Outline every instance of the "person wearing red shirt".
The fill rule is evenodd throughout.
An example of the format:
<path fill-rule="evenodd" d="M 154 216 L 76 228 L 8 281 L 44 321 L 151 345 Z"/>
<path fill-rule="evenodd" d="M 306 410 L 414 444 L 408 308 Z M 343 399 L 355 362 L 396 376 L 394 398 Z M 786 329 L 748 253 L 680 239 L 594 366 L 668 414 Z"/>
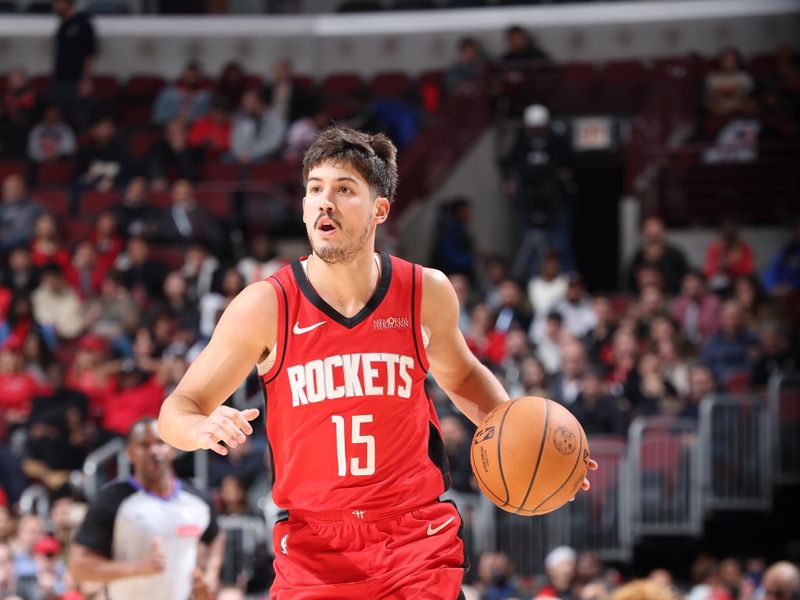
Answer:
<path fill-rule="evenodd" d="M 106 430 L 114 432 L 124 436 L 137 421 L 145 417 L 157 417 L 163 400 L 166 394 L 166 390 L 159 374 L 149 376 L 137 367 L 135 363 L 131 362 L 124 366 L 119 376 L 119 391 L 108 396 L 103 426 Z"/>
<path fill-rule="evenodd" d="M 24 365 L 23 346 L 23 339 L 15 335 L 7 338 L 0 349 L 0 409 L 3 413 L 4 420 L 10 425 L 24 424 L 30 411 L 32 398 L 39 392 L 39 385 L 34 377 L 25 371 Z"/>
<path fill-rule="evenodd" d="M 191 147 L 204 149 L 208 155 L 215 157 L 228 152 L 230 147 L 231 127 L 230 114 L 223 98 L 215 98 L 209 113 L 194 122 L 189 131 L 188 142 Z"/>
<path fill-rule="evenodd" d="M 754 260 L 754 254 L 751 246 L 745 241 L 740 238 L 738 230 L 733 222 L 728 221 L 722 224 L 719 239 L 712 242 L 708 248 L 705 261 L 704 272 L 713 291 L 718 291 L 730 287 L 733 279 L 741 275 L 752 275 L 755 269 Z"/>

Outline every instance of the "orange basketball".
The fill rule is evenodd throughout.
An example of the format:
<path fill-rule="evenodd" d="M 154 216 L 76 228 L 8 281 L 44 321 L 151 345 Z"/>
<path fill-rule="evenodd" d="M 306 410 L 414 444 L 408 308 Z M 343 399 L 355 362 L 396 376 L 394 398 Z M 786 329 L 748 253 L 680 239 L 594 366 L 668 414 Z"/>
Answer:
<path fill-rule="evenodd" d="M 580 424 L 568 410 L 556 402 L 538 397 L 520 397 L 498 407 L 488 414 L 476 431 L 471 444 L 470 454 L 472 469 L 481 490 L 497 506 L 509 512 L 528 516 L 545 514 L 559 508 L 576 495 L 587 472 L 589 457 L 587 438 Z"/>

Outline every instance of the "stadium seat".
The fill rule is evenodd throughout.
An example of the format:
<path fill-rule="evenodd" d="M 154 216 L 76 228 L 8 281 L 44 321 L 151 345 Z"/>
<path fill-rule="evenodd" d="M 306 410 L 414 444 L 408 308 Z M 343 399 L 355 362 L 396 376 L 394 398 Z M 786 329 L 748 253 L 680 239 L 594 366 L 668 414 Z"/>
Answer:
<path fill-rule="evenodd" d="M 49 92 L 51 79 L 50 75 L 38 75 L 30 78 L 30 86 L 36 93 L 40 97 L 46 96 Z"/>
<path fill-rule="evenodd" d="M 242 170 L 239 165 L 232 163 L 225 163 L 208 161 L 202 165 L 201 179 L 204 181 L 218 181 L 222 182 L 229 181 L 237 181 L 241 179 L 242 175 Z"/>
<path fill-rule="evenodd" d="M 4 159 L 0 159 L 0 181 L 11 174 L 16 174 L 25 177 L 27 172 L 27 166 L 25 162 L 20 160 Z"/>
<path fill-rule="evenodd" d="M 158 209 L 165 209 L 170 207 L 172 203 L 171 196 L 169 192 L 151 192 L 148 197 L 149 203 L 153 206 Z"/>
<path fill-rule="evenodd" d="M 558 80 L 549 103 L 550 110 L 557 114 L 576 114 L 597 112 L 597 96 L 598 80 L 596 66 L 591 63 L 571 63 L 561 66 Z"/>
<path fill-rule="evenodd" d="M 183 251 L 180 249 L 167 246 L 158 245 L 151 247 L 150 254 L 151 257 L 162 262 L 171 270 L 178 270 L 182 265 L 184 260 Z"/>
<path fill-rule="evenodd" d="M 157 131 L 137 131 L 129 137 L 129 149 L 132 157 L 137 158 L 141 158 L 145 156 L 160 137 L 160 133 Z"/>
<path fill-rule="evenodd" d="M 638 60 L 610 62 L 604 66 L 600 78 L 600 86 L 599 103 L 603 112 L 618 114 L 629 114 L 635 112 L 641 105 L 644 98 L 647 75 L 647 70 Z"/>
<path fill-rule="evenodd" d="M 94 88 L 97 95 L 110 100 L 114 100 L 118 94 L 120 86 L 116 78 L 111 75 L 98 75 L 93 77 Z"/>
<path fill-rule="evenodd" d="M 373 97 L 384 97 L 403 98 L 407 96 L 410 88 L 410 81 L 408 75 L 402 72 L 387 72 L 385 73 L 380 73 L 373 78 L 370 84 L 370 95 Z"/>
<path fill-rule="evenodd" d="M 321 92 L 326 98 L 331 97 L 336 97 L 355 96 L 362 92 L 365 87 L 360 75 L 353 73 L 339 73 L 330 75 L 323 81 Z"/>
<path fill-rule="evenodd" d="M 69 207 L 69 200 L 67 192 L 62 189 L 42 189 L 38 188 L 32 191 L 31 196 L 32 200 L 40 204 L 49 212 L 58 217 L 63 217 L 67 215 Z"/>
<path fill-rule="evenodd" d="M 314 79 L 308 76 L 302 75 L 293 75 L 293 83 L 307 91 L 313 91 L 316 87 L 316 83 Z"/>
<path fill-rule="evenodd" d="M 274 160 L 252 165 L 249 172 L 249 177 L 252 182 L 263 182 L 278 185 L 284 185 L 299 180 L 299 168 L 282 160 Z"/>
<path fill-rule="evenodd" d="M 80 210 L 81 214 L 94 215 L 112 208 L 120 202 L 120 194 L 114 191 L 106 192 L 92 190 L 82 193 L 80 203 Z"/>
<path fill-rule="evenodd" d="M 128 105 L 117 103 L 115 113 L 115 118 L 119 126 L 134 129 L 140 129 L 150 126 L 152 118 L 152 103 L 147 102 L 143 102 L 139 104 L 128 104 Z"/>
<path fill-rule="evenodd" d="M 232 203 L 230 193 L 223 191 L 206 190 L 198 188 L 194 194 L 198 204 L 204 207 L 215 217 L 225 222 L 230 220 L 232 213 Z"/>
<path fill-rule="evenodd" d="M 124 97 L 127 102 L 138 101 L 151 102 L 166 83 L 164 79 L 160 76 L 143 74 L 134 76 L 130 78 L 124 88 Z"/>
<path fill-rule="evenodd" d="M 66 159 L 58 160 L 40 163 L 37 168 L 36 180 L 38 185 L 43 186 L 53 186 L 57 185 L 62 186 L 70 185 L 74 183 L 75 175 L 75 165 L 73 160 Z"/>
<path fill-rule="evenodd" d="M 247 89 L 252 89 L 261 90 L 264 86 L 264 82 L 262 77 L 258 75 L 253 74 L 249 74 L 245 76 L 246 86 Z"/>
<path fill-rule="evenodd" d="M 751 76 L 758 79 L 767 73 L 773 70 L 777 67 L 777 56 L 772 53 L 767 54 L 760 54 L 751 58 L 747 66 L 747 69 Z"/>
<path fill-rule="evenodd" d="M 61 224 L 61 228 L 65 244 L 70 247 L 82 241 L 90 239 L 94 228 L 94 221 L 77 218 L 64 219 Z"/>

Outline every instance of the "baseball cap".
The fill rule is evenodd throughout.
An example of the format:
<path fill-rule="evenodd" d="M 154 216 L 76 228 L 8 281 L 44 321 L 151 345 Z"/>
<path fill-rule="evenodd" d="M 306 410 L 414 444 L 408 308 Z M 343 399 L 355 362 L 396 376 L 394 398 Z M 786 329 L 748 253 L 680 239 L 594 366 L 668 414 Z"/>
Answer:
<path fill-rule="evenodd" d="M 61 549 L 61 545 L 57 539 L 52 536 L 46 535 L 38 540 L 33 549 L 33 553 L 36 555 L 40 555 L 53 556 L 60 553 Z"/>

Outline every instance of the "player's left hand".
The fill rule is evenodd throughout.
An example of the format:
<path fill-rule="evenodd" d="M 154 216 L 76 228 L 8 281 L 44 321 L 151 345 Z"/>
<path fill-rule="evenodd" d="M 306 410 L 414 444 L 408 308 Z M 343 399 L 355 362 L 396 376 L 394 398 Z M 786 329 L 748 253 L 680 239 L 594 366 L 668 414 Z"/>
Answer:
<path fill-rule="evenodd" d="M 590 458 L 587 466 L 588 470 L 597 470 L 598 466 L 597 462 Z M 591 485 L 588 479 L 589 478 L 585 478 L 581 485 L 581 487 L 584 491 L 588 491 L 590 489 Z M 575 497 L 569 500 L 574 502 Z"/>
<path fill-rule="evenodd" d="M 212 600 L 213 596 L 213 592 L 209 587 L 208 583 L 204 577 L 202 570 L 198 568 L 195 568 L 192 574 L 192 589 L 191 600 Z"/>

